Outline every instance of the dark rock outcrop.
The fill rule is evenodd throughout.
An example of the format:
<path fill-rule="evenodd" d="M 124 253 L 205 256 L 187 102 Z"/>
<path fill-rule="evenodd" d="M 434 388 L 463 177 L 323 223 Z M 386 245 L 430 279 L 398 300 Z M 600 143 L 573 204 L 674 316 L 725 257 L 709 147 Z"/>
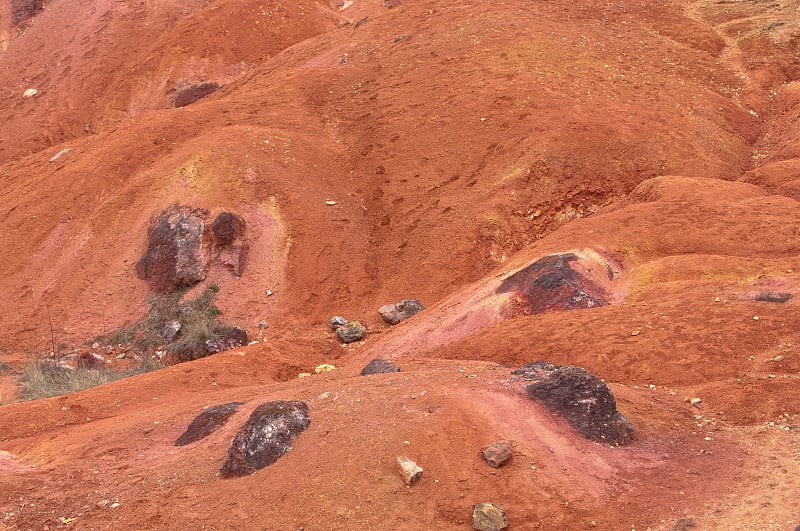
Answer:
<path fill-rule="evenodd" d="M 299 401 L 273 401 L 262 404 L 254 410 L 249 419 L 232 441 L 228 451 L 228 457 L 221 467 L 220 471 L 222 478 L 227 478 L 247 475 L 272 464 L 292 448 L 292 441 L 310 425 L 308 405 Z"/>
<path fill-rule="evenodd" d="M 386 322 L 391 325 L 394 325 L 424 310 L 424 307 L 418 299 L 410 299 L 380 307 L 378 311 Z"/>
<path fill-rule="evenodd" d="M 755 299 L 756 301 L 767 302 L 784 303 L 791 299 L 792 295 L 791 293 L 781 292 L 766 291 L 760 293 L 756 295 Z"/>
<path fill-rule="evenodd" d="M 173 101 L 174 107 L 177 108 L 183 107 L 193 103 L 202 98 L 220 89 L 221 87 L 218 83 L 212 82 L 204 82 L 202 83 L 190 85 L 176 90 Z"/>
<path fill-rule="evenodd" d="M 350 343 L 361 340 L 365 335 L 366 329 L 359 321 L 352 321 L 354 322 L 349 322 L 345 325 L 339 326 L 336 330 L 337 335 L 343 343 Z"/>
<path fill-rule="evenodd" d="M 44 7 L 44 0 L 12 0 L 11 5 L 13 23 L 16 25 L 23 21 L 32 17 L 40 10 Z"/>
<path fill-rule="evenodd" d="M 175 442 L 175 446 L 183 446 L 201 440 L 216 431 L 224 425 L 234 413 L 236 413 L 243 402 L 233 402 L 227 404 L 215 406 L 209 408 L 199 414 L 190 424 L 187 429 Z"/>
<path fill-rule="evenodd" d="M 626 419 L 617 411 L 616 402 L 608 386 L 594 374 L 582 368 L 564 365 L 558 365 L 540 361 L 523 366 L 511 373 L 532 382 L 524 388 L 531 398 L 543 404 L 548 410 L 561 416 L 577 431 L 590 440 L 616 445 L 623 445 L 633 438 L 633 429 Z"/>
<path fill-rule="evenodd" d="M 384 358 L 375 358 L 361 370 L 360 376 L 365 376 L 374 374 L 391 373 L 400 372 L 400 369 L 390 361 Z"/>
<path fill-rule="evenodd" d="M 230 212 L 222 212 L 216 216 L 211 225 L 211 237 L 214 248 L 214 256 L 219 262 L 230 270 L 237 276 L 242 276 L 249 251 L 249 244 L 243 239 L 246 228 L 244 219 L 240 216 Z"/>
<path fill-rule="evenodd" d="M 155 292 L 166 292 L 195 284 L 205 279 L 208 266 L 208 259 L 204 251 L 203 238 L 205 227 L 204 219 L 208 214 L 207 210 L 177 205 L 164 211 L 151 222 L 148 232 L 148 245 L 145 253 L 135 266 L 138 277 L 149 282 L 151 290 Z"/>
<path fill-rule="evenodd" d="M 508 293 L 517 293 L 525 307 L 525 313 L 537 314 L 548 311 L 561 310 L 584 309 L 608 304 L 603 289 L 570 265 L 579 259 L 574 253 L 548 255 L 505 279 L 496 291 L 497 294 Z"/>

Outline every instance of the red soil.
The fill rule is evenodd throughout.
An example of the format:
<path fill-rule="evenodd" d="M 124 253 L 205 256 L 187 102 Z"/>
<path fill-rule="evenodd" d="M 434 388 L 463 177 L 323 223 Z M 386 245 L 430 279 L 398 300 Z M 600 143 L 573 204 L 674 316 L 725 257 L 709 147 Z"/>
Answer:
<path fill-rule="evenodd" d="M 564 2 L 383 1 L 171 0 L 49 0 L 38 13 L 14 26 L 8 1 L 0 6 L 0 249 L 0 362 L 0 380 L 0 529 L 162 529 L 471 529 L 472 505 L 489 500 L 506 508 L 512 529 L 685 529 L 793 529 L 800 521 L 793 493 L 800 491 L 800 401 L 798 397 L 800 252 L 800 2 Z M 243 276 L 212 268 L 224 320 L 257 335 L 261 318 L 271 323 L 260 343 L 68 396 L 14 403 L 14 374 L 30 355 L 50 349 L 50 322 L 56 341 L 75 346 L 142 316 L 149 288 L 135 274 L 150 218 L 175 203 L 241 214 L 247 223 L 250 254 Z M 510 368 L 541 359 L 585 367 L 607 380 L 637 436 L 629 446 L 613 449 L 584 440 L 509 382 Z M 588 272 L 601 265 L 614 273 L 602 288 L 612 296 L 610 306 L 513 317 L 508 294 L 495 294 L 503 279 L 549 253 L 575 252 Z M 217 473 L 233 434 L 258 404 L 275 399 L 304 400 L 311 409 L 311 426 L 277 463 L 246 478 L 222 480 Z M 173 443 L 202 407 L 234 401 L 247 402 L 218 433 L 178 449 Z M 389 330 L 375 310 L 383 304 L 415 297 L 429 308 Z M 366 340 L 342 348 L 326 324 L 337 313 L 368 325 Z M 169 108 L 176 89 L 207 80 L 224 88 L 182 109 Z M 516 456 L 497 471 L 482 462 L 480 450 L 497 438 L 513 441 Z M 422 480 L 407 489 L 395 469 L 395 456 L 408 455 L 425 469 Z M 359 378 L 358 372 L 373 357 L 391 358 L 404 372 Z M 764 290 L 792 293 L 786 304 L 754 300 Z M 323 362 L 339 369 L 298 380 Z M 699 408 L 683 400 L 701 396 Z"/>

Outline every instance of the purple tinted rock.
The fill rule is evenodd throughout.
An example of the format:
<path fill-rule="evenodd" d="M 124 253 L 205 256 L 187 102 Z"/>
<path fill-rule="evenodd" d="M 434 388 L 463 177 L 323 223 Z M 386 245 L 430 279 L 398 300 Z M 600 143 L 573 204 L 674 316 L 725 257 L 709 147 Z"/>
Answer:
<path fill-rule="evenodd" d="M 195 442 L 204 438 L 216 431 L 226 423 L 233 414 L 237 412 L 243 403 L 241 402 L 230 403 L 211 407 L 200 413 L 190 424 L 187 429 L 175 442 L 175 446 L 183 446 Z"/>
<path fill-rule="evenodd" d="M 633 438 L 633 429 L 626 419 L 617 411 L 615 399 L 607 385 L 593 373 L 578 367 L 537 362 L 525 366 L 513 373 L 532 381 L 525 389 L 531 398 L 542 403 L 548 410 L 561 416 L 577 431 L 590 440 L 621 446 Z"/>
<path fill-rule="evenodd" d="M 482 454 L 484 458 L 491 467 L 497 468 L 509 461 L 512 457 L 511 444 L 507 441 L 501 440 L 493 443 L 484 450 Z"/>
<path fill-rule="evenodd" d="M 390 361 L 384 358 L 375 358 L 368 365 L 363 368 L 360 374 L 362 376 L 385 373 L 393 373 L 400 372 L 400 369 Z"/>
<path fill-rule="evenodd" d="M 203 245 L 204 221 L 207 211 L 186 206 L 174 206 L 169 209 L 162 211 L 160 215 L 151 222 L 148 232 L 148 244 L 146 252 L 136 264 L 136 270 L 138 277 L 149 282 L 151 290 L 155 292 L 169 292 L 181 287 L 191 286 L 205 279 L 208 261 Z"/>
<path fill-rule="evenodd" d="M 758 301 L 767 302 L 784 303 L 791 299 L 792 295 L 791 293 L 766 291 L 767 292 L 762 292 L 756 295 L 755 300 Z"/>
<path fill-rule="evenodd" d="M 205 82 L 203 83 L 195 84 L 176 90 L 174 97 L 174 107 L 178 108 L 186 106 L 220 89 L 221 87 L 218 83 L 212 82 Z"/>
<path fill-rule="evenodd" d="M 272 464 L 291 449 L 293 440 L 310 425 L 308 405 L 299 401 L 273 401 L 261 405 L 253 411 L 249 419 L 232 441 L 228 451 L 228 457 L 221 467 L 220 471 L 222 478 L 227 478 L 247 475 Z"/>
<path fill-rule="evenodd" d="M 237 215 L 229 212 L 222 212 L 216 216 L 211 225 L 211 231 L 217 244 L 228 244 L 232 243 L 237 239 L 243 236 L 245 231 L 245 224 L 244 219 Z"/>
<path fill-rule="evenodd" d="M 526 313 L 536 314 L 556 310 L 584 309 L 608 304 L 602 288 L 571 267 L 571 263 L 579 259 L 571 253 L 546 256 L 505 279 L 495 293 L 516 293 L 524 304 Z"/>
<path fill-rule="evenodd" d="M 424 310 L 424 307 L 418 299 L 410 299 L 396 303 L 382 306 L 378 311 L 386 322 L 391 325 L 396 324 Z"/>

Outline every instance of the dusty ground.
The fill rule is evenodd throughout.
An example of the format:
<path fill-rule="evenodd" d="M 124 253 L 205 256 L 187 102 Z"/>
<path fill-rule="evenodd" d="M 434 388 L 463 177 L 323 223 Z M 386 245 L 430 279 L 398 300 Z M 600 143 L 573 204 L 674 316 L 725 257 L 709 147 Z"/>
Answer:
<path fill-rule="evenodd" d="M 597 2 L 347 1 L 251 1 L 49 0 L 31 16 L 14 23 L 15 1 L 0 4 L 0 249 L 0 363 L 0 525 L 4 529 L 470 529 L 472 505 L 489 500 L 505 507 L 513 529 L 794 529 L 800 522 L 795 493 L 800 491 L 799 317 L 800 253 L 800 2 Z M 150 218 L 175 203 L 240 213 L 247 221 L 251 254 L 242 277 L 212 268 L 224 320 L 256 334 L 262 318 L 270 323 L 260 343 L 68 396 L 16 403 L 15 375 L 27 360 L 56 342 L 75 347 L 143 315 L 148 286 L 134 275 Z M 558 419 L 525 398 L 509 370 L 538 359 L 583 366 L 607 380 L 637 435 L 630 446 L 610 448 L 584 440 Z M 607 266 L 611 306 L 520 316 L 496 290 L 505 277 L 545 255 L 573 251 L 587 268 Z M 303 399 L 311 409 L 311 426 L 279 462 L 246 478 L 222 480 L 217 473 L 233 434 L 258 404 L 273 399 Z M 247 403 L 222 430 L 204 440 L 178 449 L 173 443 L 203 407 L 233 401 Z M 380 320 L 379 305 L 416 296 L 428 309 L 391 329 Z M 337 313 L 368 325 L 366 340 L 342 348 L 326 324 Z M 513 441 L 515 456 L 508 466 L 494 471 L 484 464 L 479 450 L 500 437 Z M 223 89 L 185 108 L 170 108 L 176 90 L 201 81 L 217 81 Z M 407 489 L 393 467 L 396 455 L 409 455 L 425 469 L 422 481 Z M 359 378 L 359 370 L 374 357 L 390 357 L 404 372 Z M 786 303 L 755 300 L 764 291 L 793 294 Z M 299 379 L 323 362 L 338 370 Z"/>

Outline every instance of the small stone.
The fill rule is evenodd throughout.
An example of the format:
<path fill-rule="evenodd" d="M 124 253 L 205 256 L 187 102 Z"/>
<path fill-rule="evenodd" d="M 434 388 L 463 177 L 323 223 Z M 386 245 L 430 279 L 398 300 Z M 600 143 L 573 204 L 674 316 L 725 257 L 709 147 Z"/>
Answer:
<path fill-rule="evenodd" d="M 753 319 L 754 321 L 758 321 L 760 319 L 759 316 L 754 316 Z"/>
<path fill-rule="evenodd" d="M 97 342 L 95 342 L 92 344 L 92 348 L 95 349 L 99 349 L 101 345 Z"/>
<path fill-rule="evenodd" d="M 632 336 L 636 336 L 640 335 L 641 331 L 639 330 L 633 330 L 631 334 Z"/>
<path fill-rule="evenodd" d="M 499 531 L 507 528 L 509 523 L 504 510 L 502 507 L 492 503 L 487 502 L 476 505 L 473 512 L 473 528 L 480 531 Z"/>
<path fill-rule="evenodd" d="M 56 161 L 71 151 L 71 148 L 65 148 L 60 151 L 54 155 L 50 160 L 49 158 L 49 162 L 52 163 Z"/>
<path fill-rule="evenodd" d="M 327 200 L 326 199 L 325 204 L 329 206 L 333 206 L 337 204 L 337 202 L 333 200 Z"/>
<path fill-rule="evenodd" d="M 23 93 L 22 97 L 26 99 L 32 98 L 38 94 L 38 90 L 34 88 L 30 88 L 26 90 Z"/>
<path fill-rule="evenodd" d="M 784 360 L 784 356 L 780 355 L 776 356 L 773 359 L 774 362 L 779 362 Z"/>
<path fill-rule="evenodd" d="M 161 332 L 161 334 L 166 344 L 173 342 L 181 329 L 181 323 L 177 321 L 168 321 L 164 326 Z"/>
<path fill-rule="evenodd" d="M 502 440 L 494 442 L 485 449 L 482 454 L 487 463 L 493 468 L 497 468 L 508 462 L 512 457 L 511 446 L 508 441 Z"/>
<path fill-rule="evenodd" d="M 348 320 L 341 316 L 335 316 L 330 318 L 329 323 L 332 329 L 336 330 L 340 327 L 348 324 Z"/>
<path fill-rule="evenodd" d="M 423 472 L 423 469 L 417 465 L 414 461 L 407 457 L 403 456 L 398 456 L 397 461 L 398 469 L 402 477 L 405 484 L 409 486 L 419 480 Z"/>
<path fill-rule="evenodd" d="M 394 325 L 424 310 L 424 307 L 418 299 L 410 299 L 380 307 L 378 311 L 386 322 L 391 325 Z"/>
<path fill-rule="evenodd" d="M 698 397 L 694 397 L 689 399 L 689 403 L 693 406 L 699 408 L 702 403 L 702 399 Z"/>
<path fill-rule="evenodd" d="M 319 374 L 323 372 L 329 372 L 337 369 L 336 368 L 336 367 L 330 364 L 322 364 L 316 367 L 315 366 L 315 371 L 318 375 Z"/>
<path fill-rule="evenodd" d="M 336 330 L 337 335 L 343 343 L 351 343 L 362 339 L 365 335 L 366 329 L 359 321 L 353 321 L 339 327 Z"/>
<path fill-rule="evenodd" d="M 268 324 L 266 320 L 262 319 L 259 323 L 258 326 L 259 330 L 263 330 L 267 328 L 268 328 Z"/>
<path fill-rule="evenodd" d="M 366 365 L 359 375 L 364 376 L 375 374 L 392 373 L 400 372 L 400 369 L 390 361 L 384 358 L 375 358 L 367 366 Z"/>

